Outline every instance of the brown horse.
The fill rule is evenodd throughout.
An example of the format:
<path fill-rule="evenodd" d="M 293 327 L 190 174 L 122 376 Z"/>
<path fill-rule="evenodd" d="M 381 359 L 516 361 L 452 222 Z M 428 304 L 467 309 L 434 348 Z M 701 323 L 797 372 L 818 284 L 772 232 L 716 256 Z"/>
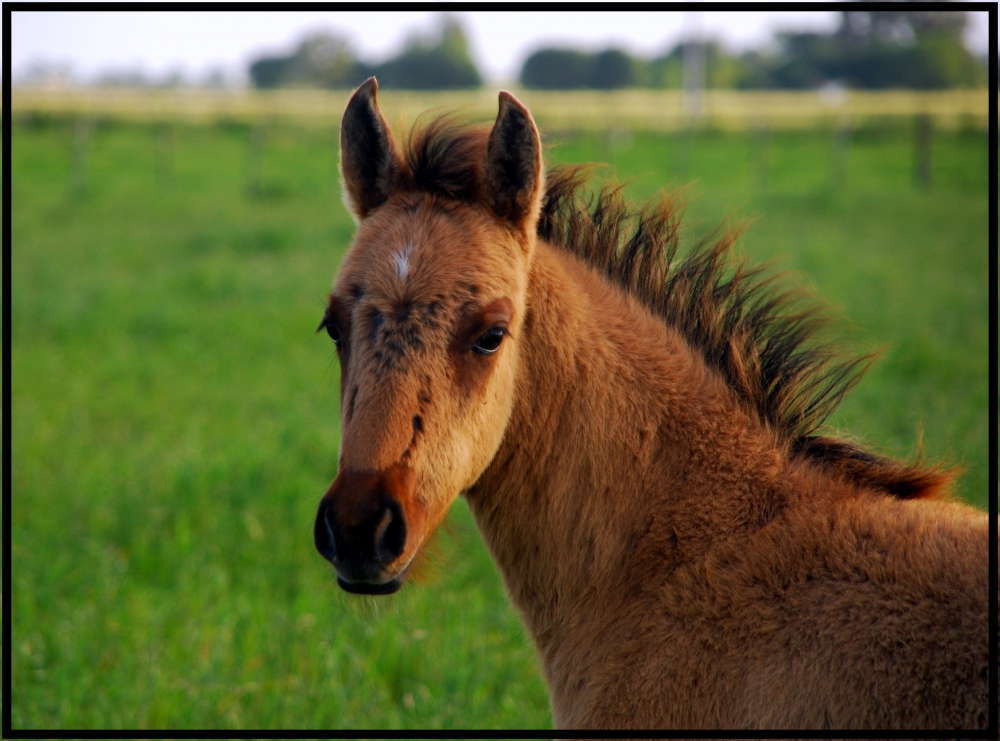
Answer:
<path fill-rule="evenodd" d="M 320 504 L 314 532 L 316 547 L 334 565 L 340 587 L 353 593 L 382 594 L 400 589 L 418 553 L 458 495 L 464 495 L 537 646 L 550 690 L 554 723 L 560 728 L 987 728 L 989 697 L 989 531 L 987 515 L 946 499 L 948 472 L 889 461 L 849 443 L 813 434 L 860 372 L 865 360 L 839 360 L 815 340 L 820 315 L 776 291 L 768 277 L 729 258 L 730 234 L 677 255 L 677 217 L 666 202 L 631 213 L 613 188 L 587 200 L 579 170 L 544 170 L 540 138 L 528 110 L 508 93 L 500 93 L 498 118 L 490 131 L 438 121 L 417 130 L 398 148 L 376 103 L 376 80 L 370 79 L 349 100 L 340 134 L 344 197 L 359 224 L 320 325 L 333 338 L 341 364 L 342 437 L 338 474 Z"/>

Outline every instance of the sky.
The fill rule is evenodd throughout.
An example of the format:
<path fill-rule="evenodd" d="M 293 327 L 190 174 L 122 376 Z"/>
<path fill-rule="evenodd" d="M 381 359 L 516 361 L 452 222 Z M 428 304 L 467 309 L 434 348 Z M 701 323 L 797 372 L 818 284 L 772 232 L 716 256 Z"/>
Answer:
<path fill-rule="evenodd" d="M 349 40 L 359 58 L 375 63 L 398 53 L 411 35 L 431 35 L 440 24 L 440 13 L 421 11 L 367 11 L 347 12 L 311 10 L 298 12 L 16 11 L 11 14 L 11 71 L 15 83 L 37 62 L 69 66 L 77 82 L 90 82 L 106 71 L 141 71 L 154 80 L 178 71 L 190 82 L 202 81 L 214 70 L 221 71 L 231 83 L 246 84 L 248 63 L 263 54 L 289 54 L 307 33 L 322 30 L 338 33 Z M 691 12 L 642 11 L 514 12 L 453 12 L 466 29 L 473 57 L 488 83 L 513 83 L 525 58 L 536 49 L 550 45 L 595 49 L 617 46 L 637 55 L 650 56 L 664 52 L 689 32 L 720 40 L 729 50 L 740 51 L 768 44 L 777 30 L 832 31 L 840 22 L 836 11 L 755 11 L 739 12 L 706 10 Z M 988 49 L 988 12 L 975 12 L 965 43 L 978 54 Z"/>

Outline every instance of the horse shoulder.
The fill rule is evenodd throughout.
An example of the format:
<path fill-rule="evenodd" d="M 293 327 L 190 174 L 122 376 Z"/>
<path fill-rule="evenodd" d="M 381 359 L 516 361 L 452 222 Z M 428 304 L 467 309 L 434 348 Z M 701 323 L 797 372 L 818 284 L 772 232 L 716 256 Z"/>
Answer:
<path fill-rule="evenodd" d="M 765 709 L 762 725 L 800 727 L 981 727 L 988 690 L 988 521 L 986 515 L 963 505 L 948 502 L 902 501 L 888 496 L 864 493 L 850 497 L 834 497 L 789 511 L 751 549 L 739 581 L 744 617 L 758 616 L 752 634 L 762 637 L 749 655 L 745 697 L 746 711 Z"/>
<path fill-rule="evenodd" d="M 700 559 L 661 570 L 663 583 L 649 584 L 621 609 L 615 637 L 607 636 L 599 673 L 590 673 L 565 718 L 590 726 L 767 727 L 980 727 L 988 688 L 988 522 L 985 515 L 962 505 L 944 502 L 905 502 L 879 494 L 844 498 L 832 496 L 791 506 L 763 529 L 718 545 Z"/>

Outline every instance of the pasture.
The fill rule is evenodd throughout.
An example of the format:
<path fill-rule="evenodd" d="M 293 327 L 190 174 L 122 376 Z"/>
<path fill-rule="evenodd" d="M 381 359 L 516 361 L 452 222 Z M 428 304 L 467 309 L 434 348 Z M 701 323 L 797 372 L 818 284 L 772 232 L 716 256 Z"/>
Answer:
<path fill-rule="evenodd" d="M 99 121 L 91 131 L 58 116 L 33 116 L 12 127 L 11 389 L 11 715 L 13 728 L 373 728 L 550 727 L 548 701 L 533 650 L 463 502 L 457 503 L 424 577 L 387 599 L 344 595 L 311 542 L 316 505 L 337 471 L 339 371 L 330 339 L 313 333 L 353 225 L 340 199 L 334 130 L 290 123 L 154 124 Z M 845 318 L 832 332 L 857 353 L 883 347 L 882 356 L 829 421 L 830 427 L 895 457 L 911 458 L 922 436 L 924 458 L 962 465 L 958 496 L 986 509 L 988 481 L 988 156 L 983 131 L 959 130 L 935 133 L 930 187 L 916 187 L 909 120 L 858 127 L 846 138 L 830 130 L 663 133 L 544 130 L 550 162 L 605 162 L 636 200 L 679 186 L 687 205 L 685 233 L 697 238 L 725 219 L 751 219 L 739 247 L 752 262 L 773 259 Z"/>

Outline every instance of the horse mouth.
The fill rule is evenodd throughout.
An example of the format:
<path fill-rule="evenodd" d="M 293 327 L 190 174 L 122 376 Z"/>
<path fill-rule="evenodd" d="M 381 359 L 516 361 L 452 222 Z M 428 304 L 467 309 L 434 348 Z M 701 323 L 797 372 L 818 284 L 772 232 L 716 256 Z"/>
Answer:
<path fill-rule="evenodd" d="M 399 576 L 387 582 L 381 584 L 377 584 L 361 582 L 347 582 L 337 575 L 337 584 L 344 590 L 350 593 L 359 594 L 381 595 L 394 593 L 402 586 L 404 579 Z"/>
<path fill-rule="evenodd" d="M 391 579 L 382 583 L 360 582 L 355 582 L 347 581 L 337 574 L 336 579 L 338 586 L 345 591 L 355 594 L 382 595 L 394 593 L 400 589 L 405 581 L 408 573 L 412 564 L 412 560 L 401 572 Z"/>

